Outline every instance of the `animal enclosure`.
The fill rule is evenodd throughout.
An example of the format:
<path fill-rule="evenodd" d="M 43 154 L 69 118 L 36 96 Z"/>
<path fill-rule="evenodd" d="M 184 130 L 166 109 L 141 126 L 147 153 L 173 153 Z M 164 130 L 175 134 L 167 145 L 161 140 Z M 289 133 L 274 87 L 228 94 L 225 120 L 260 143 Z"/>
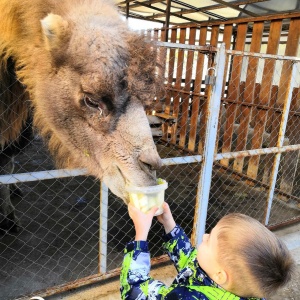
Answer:
<path fill-rule="evenodd" d="M 237 25 L 236 40 L 233 44 L 233 24 L 211 26 L 210 46 L 206 46 L 210 25 L 199 28 L 178 28 L 169 30 L 169 43 L 161 43 L 157 53 L 165 59 L 165 83 L 167 91 L 165 99 L 156 99 L 155 106 L 147 112 L 154 117 L 152 126 L 155 143 L 164 163 L 156 176 L 167 179 L 169 186 L 165 195 L 177 221 L 196 242 L 205 224 L 207 231 L 224 215 L 230 212 L 241 212 L 256 218 L 271 228 L 283 224 L 300 220 L 300 181 L 298 127 L 299 129 L 300 60 L 292 49 L 295 42 L 295 31 L 299 40 L 299 19 L 295 18 L 286 37 L 285 56 L 279 55 L 275 50 L 280 44 L 279 37 L 276 46 L 267 41 L 266 53 L 260 53 L 255 32 L 262 32 L 262 27 L 268 25 L 272 31 L 277 32 L 280 21 L 249 23 Z M 2 184 L 17 183 L 23 194 L 22 199 L 16 190 L 12 190 L 13 200 L 21 228 L 18 233 L 3 232 L 0 241 L 0 290 L 0 300 L 19 299 L 28 294 L 44 296 L 101 280 L 117 274 L 123 257 L 122 250 L 135 234 L 124 204 L 93 178 L 82 176 L 85 170 L 55 172 L 53 164 L 40 138 L 36 137 L 28 149 L 17 156 L 15 174 L 0 176 Z M 167 260 L 160 249 L 161 241 L 155 232 L 160 232 L 160 227 L 156 222 L 150 234 L 150 244 L 153 262 L 157 263 Z M 244 48 L 249 27 L 254 36 L 247 53 Z M 165 35 L 157 31 L 148 35 L 164 41 Z M 186 38 L 191 42 L 185 45 Z"/>

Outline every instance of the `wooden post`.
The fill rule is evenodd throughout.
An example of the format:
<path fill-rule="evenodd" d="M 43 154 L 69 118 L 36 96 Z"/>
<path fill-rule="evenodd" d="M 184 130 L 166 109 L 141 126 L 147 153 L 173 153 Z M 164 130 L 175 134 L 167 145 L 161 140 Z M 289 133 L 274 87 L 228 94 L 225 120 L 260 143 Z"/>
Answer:
<path fill-rule="evenodd" d="M 168 116 L 171 112 L 171 103 L 172 93 L 167 89 L 172 87 L 173 80 L 174 74 L 174 67 L 176 58 L 175 56 L 175 52 L 176 50 L 172 48 L 173 49 L 169 49 L 169 61 L 165 62 L 168 64 L 168 72 L 167 83 L 166 90 L 167 88 L 166 95 L 165 108 L 165 112 Z M 168 141 L 168 134 L 169 124 L 167 123 L 163 123 L 162 128 L 163 133 L 162 138 L 166 141 Z M 177 28 L 173 28 L 171 31 L 171 41 L 172 43 L 176 43 L 177 35 Z"/>
<path fill-rule="evenodd" d="M 225 48 L 226 50 L 231 49 L 232 42 L 231 44 L 233 29 L 233 25 L 231 24 L 227 24 L 224 26 L 223 37 L 223 43 L 225 44 Z M 226 55 L 225 66 L 224 71 L 224 75 L 221 98 L 220 100 L 224 98 L 225 91 L 226 87 L 226 83 L 228 72 L 229 57 L 230 56 Z M 223 103 L 221 103 L 220 115 L 219 116 L 218 127 L 216 141 L 216 153 L 219 151 L 218 148 L 220 132 L 221 127 L 223 119 L 222 120 L 222 115 L 224 111 L 223 108 Z"/>
<path fill-rule="evenodd" d="M 175 89 L 180 90 L 181 88 L 181 84 L 183 69 L 184 54 L 184 50 L 179 49 L 177 50 L 178 55 L 176 72 L 176 76 Z M 180 100 L 181 96 L 179 92 L 175 91 L 174 94 L 175 94 L 173 102 L 173 116 L 177 118 L 178 118 L 180 110 Z M 177 131 L 178 123 L 176 123 L 172 126 L 171 131 L 172 129 L 171 136 L 171 142 L 172 144 L 176 144 L 177 136 Z M 186 32 L 186 28 L 181 28 L 180 30 L 180 34 L 179 43 L 185 44 Z"/>
<path fill-rule="evenodd" d="M 257 73 L 259 58 L 249 57 L 247 73 L 246 81 L 245 83 L 244 100 L 243 102 L 252 104 L 254 100 L 254 96 L 256 76 Z M 236 151 L 241 151 L 246 149 L 249 125 L 252 111 L 252 107 L 242 105 L 237 143 Z M 250 48 L 250 52 L 260 52 L 261 46 L 262 35 L 264 27 L 264 22 L 254 22 L 251 44 Z M 243 172 L 244 158 L 238 158 L 234 161 L 234 165 L 233 167 L 234 171 L 241 173 Z"/>
<path fill-rule="evenodd" d="M 192 76 L 193 67 L 194 59 L 194 50 L 190 51 L 188 51 L 186 63 L 185 78 L 185 82 L 183 90 L 186 92 L 183 96 L 182 99 L 182 103 L 181 105 L 182 109 L 180 121 L 180 131 L 179 146 L 185 148 L 187 129 L 189 121 L 189 111 L 190 103 L 189 105 L 190 97 L 190 92 Z M 196 32 L 196 28 L 190 28 L 189 37 L 189 42 L 190 46 L 195 44 Z"/>
<path fill-rule="evenodd" d="M 292 151 L 294 152 L 289 152 L 284 155 L 283 163 L 281 171 L 282 171 L 282 178 L 280 184 L 280 190 L 288 194 L 292 194 L 293 190 L 294 184 L 295 179 L 299 164 L 299 159 L 300 151 Z M 286 136 L 289 138 L 289 145 L 300 144 L 300 136 L 299 132 L 300 124 L 300 117 L 296 115 L 292 115 L 288 120 Z M 295 88 L 293 91 L 293 96 L 291 106 L 291 111 L 295 111 L 300 112 L 300 88 Z M 286 197 L 280 196 L 281 199 L 286 200 Z"/>
<path fill-rule="evenodd" d="M 168 40 L 169 25 L 170 21 L 170 14 L 171 4 L 172 0 L 167 0 L 166 12 L 165 27 L 165 32 L 164 41 L 167 42 Z"/>
<path fill-rule="evenodd" d="M 240 83 L 240 78 L 242 67 L 242 56 L 233 56 L 232 72 L 230 76 L 228 89 L 228 93 L 227 97 L 234 101 L 238 101 L 239 97 Z M 237 104 L 228 102 L 226 112 L 226 121 L 223 140 L 222 153 L 230 152 L 231 148 L 232 138 L 235 120 L 236 114 Z M 245 43 L 248 26 L 248 23 L 242 23 L 238 25 L 235 50 L 243 51 Z M 226 166 L 230 165 L 228 159 L 222 159 L 220 162 L 222 165 Z"/>
<path fill-rule="evenodd" d="M 282 70 L 279 84 L 278 89 L 278 93 L 277 100 L 275 104 L 276 108 L 282 109 L 286 98 L 286 93 L 289 91 L 286 87 L 286 82 L 290 82 L 291 77 L 292 73 L 292 67 L 293 61 L 283 61 Z M 299 45 L 299 40 L 300 30 L 299 32 L 300 24 L 300 17 L 291 19 L 285 52 L 285 56 L 297 56 Z M 274 112 L 272 127 L 270 135 L 270 143 L 269 147 L 276 146 L 278 138 L 279 129 L 281 118 L 281 113 Z M 273 159 L 274 155 L 267 156 L 266 166 L 264 170 L 263 179 L 263 183 L 269 184 L 269 180 L 271 167 L 273 163 Z"/>
<path fill-rule="evenodd" d="M 276 63 L 275 59 L 266 59 L 264 65 L 263 74 L 259 96 L 258 103 L 261 105 L 270 105 L 270 101 L 272 94 L 272 85 Z M 265 131 L 266 123 L 267 119 L 268 111 L 263 109 L 258 109 L 257 114 L 255 119 L 254 130 L 255 134 L 253 135 L 251 149 L 258 149 L 262 147 L 263 135 Z M 268 44 L 266 54 L 277 54 L 280 40 L 282 24 L 282 20 L 276 20 L 271 22 L 270 29 Z M 257 175 L 260 156 L 252 156 L 250 158 L 247 173 L 249 177 L 256 179 Z"/>
<path fill-rule="evenodd" d="M 195 151 L 196 138 L 197 132 L 198 119 L 200 111 L 199 109 L 200 107 L 201 97 L 199 96 L 201 92 L 202 79 L 203 75 L 204 62 L 205 54 L 198 52 L 197 65 L 196 70 L 196 74 L 194 86 L 194 94 L 197 94 L 192 96 L 191 121 L 190 133 L 189 136 L 188 149 L 192 151 Z M 205 26 L 200 29 L 199 45 L 206 45 L 207 31 L 207 27 Z"/>

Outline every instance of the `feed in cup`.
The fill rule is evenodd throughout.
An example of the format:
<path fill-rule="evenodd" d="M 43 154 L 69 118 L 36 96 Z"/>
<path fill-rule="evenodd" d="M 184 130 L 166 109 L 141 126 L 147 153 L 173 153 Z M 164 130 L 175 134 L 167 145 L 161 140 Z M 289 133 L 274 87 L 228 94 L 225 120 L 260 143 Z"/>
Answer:
<path fill-rule="evenodd" d="M 127 186 L 127 190 L 129 193 L 129 198 L 131 203 L 138 209 L 145 213 L 155 206 L 159 208 L 155 214 L 155 215 L 159 215 L 163 213 L 163 209 L 162 206 L 164 202 L 164 198 L 165 190 L 168 186 L 168 183 L 164 180 L 158 177 L 157 181 L 157 185 L 153 186 L 140 187 L 132 186 Z"/>

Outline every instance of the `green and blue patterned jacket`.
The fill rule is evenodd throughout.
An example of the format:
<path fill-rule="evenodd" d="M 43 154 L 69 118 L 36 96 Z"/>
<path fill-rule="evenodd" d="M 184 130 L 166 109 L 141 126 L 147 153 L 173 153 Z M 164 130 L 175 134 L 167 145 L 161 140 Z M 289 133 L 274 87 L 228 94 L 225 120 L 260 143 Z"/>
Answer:
<path fill-rule="evenodd" d="M 125 254 L 122 266 L 120 281 L 121 281 L 121 296 L 123 300 L 150 300 L 154 299 L 159 300 L 197 300 L 195 299 L 204 300 L 257 300 L 260 298 L 241 298 L 225 290 L 216 284 L 200 267 L 197 260 L 197 253 L 196 249 L 192 247 L 189 239 L 180 227 L 177 225 L 172 231 L 163 237 L 165 242 L 164 247 L 167 251 L 170 258 L 173 262 L 178 272 L 178 274 L 170 287 L 168 287 L 161 282 L 152 278 L 149 276 L 150 268 L 150 254 L 148 248 L 148 243 L 145 241 L 133 241 L 127 244 L 125 250 Z"/>

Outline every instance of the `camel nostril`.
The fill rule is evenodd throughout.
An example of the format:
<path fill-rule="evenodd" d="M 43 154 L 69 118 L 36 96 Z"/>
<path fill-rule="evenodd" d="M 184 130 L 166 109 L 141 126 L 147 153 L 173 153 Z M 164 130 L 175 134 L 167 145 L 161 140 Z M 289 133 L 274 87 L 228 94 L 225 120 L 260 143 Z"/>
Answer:
<path fill-rule="evenodd" d="M 148 149 L 141 152 L 139 156 L 139 162 L 142 169 L 143 170 L 147 173 L 152 173 L 156 170 L 160 168 L 162 165 L 161 159 L 160 158 L 156 150 L 152 149 Z"/>
<path fill-rule="evenodd" d="M 151 165 L 148 164 L 141 161 L 139 161 L 139 164 L 142 170 L 146 173 L 150 175 L 151 175 L 152 178 L 153 176 L 153 172 L 154 170 Z"/>
<path fill-rule="evenodd" d="M 151 178 L 154 180 L 156 179 L 156 170 L 150 165 L 139 160 L 139 164 L 141 169 L 142 170 Z"/>

